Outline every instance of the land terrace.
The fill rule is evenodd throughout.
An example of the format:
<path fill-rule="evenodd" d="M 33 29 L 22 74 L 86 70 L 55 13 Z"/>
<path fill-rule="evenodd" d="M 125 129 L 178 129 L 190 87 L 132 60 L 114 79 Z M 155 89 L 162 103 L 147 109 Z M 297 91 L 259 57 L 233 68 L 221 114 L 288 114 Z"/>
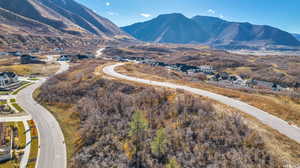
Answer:
<path fill-rule="evenodd" d="M 117 56 L 115 57 L 110 57 L 114 60 L 122 62 L 133 62 L 145 64 L 150 65 L 156 67 L 162 67 L 166 68 L 170 70 L 174 70 L 185 73 L 191 76 L 195 76 L 198 74 L 203 75 L 202 79 L 207 79 L 208 83 L 224 87 L 242 89 L 240 88 L 249 89 L 249 88 L 256 89 L 276 91 L 287 91 L 292 90 L 286 86 L 277 83 L 260 80 L 252 79 L 247 76 L 231 74 L 227 72 L 220 71 L 218 72 L 213 66 L 207 65 L 194 66 L 186 64 L 181 63 L 169 64 L 161 61 L 157 61 L 154 59 L 149 59 L 141 57 L 129 57 Z"/>

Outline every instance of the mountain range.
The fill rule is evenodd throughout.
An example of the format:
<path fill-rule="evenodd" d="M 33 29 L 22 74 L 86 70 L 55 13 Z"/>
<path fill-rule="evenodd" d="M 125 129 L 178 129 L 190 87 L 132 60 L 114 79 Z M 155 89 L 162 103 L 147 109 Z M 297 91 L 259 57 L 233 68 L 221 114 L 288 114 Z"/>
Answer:
<path fill-rule="evenodd" d="M 139 40 L 150 42 L 171 43 L 197 43 L 210 45 L 222 48 L 253 48 L 271 46 L 300 46 L 300 42 L 295 37 L 289 33 L 273 27 L 265 25 L 254 25 L 249 23 L 231 22 L 216 17 L 204 16 L 196 16 L 192 18 L 188 18 L 181 14 L 177 13 L 165 14 L 148 21 L 127 26 L 122 28 L 123 30 Z"/>

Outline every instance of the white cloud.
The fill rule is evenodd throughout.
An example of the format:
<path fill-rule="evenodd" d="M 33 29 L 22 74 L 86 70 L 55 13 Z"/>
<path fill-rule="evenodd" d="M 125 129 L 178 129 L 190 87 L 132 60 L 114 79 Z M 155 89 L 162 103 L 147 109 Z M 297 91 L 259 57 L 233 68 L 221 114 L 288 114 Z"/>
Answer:
<path fill-rule="evenodd" d="M 110 2 L 106 2 L 106 6 L 110 6 L 112 4 Z"/>
<path fill-rule="evenodd" d="M 219 16 L 222 20 L 224 17 L 224 15 L 220 14 Z"/>
<path fill-rule="evenodd" d="M 148 18 L 152 16 L 151 14 L 143 13 L 140 14 L 140 15 L 146 18 Z"/>
<path fill-rule="evenodd" d="M 207 12 L 210 14 L 215 14 L 217 12 L 215 10 L 211 9 L 210 8 Z"/>

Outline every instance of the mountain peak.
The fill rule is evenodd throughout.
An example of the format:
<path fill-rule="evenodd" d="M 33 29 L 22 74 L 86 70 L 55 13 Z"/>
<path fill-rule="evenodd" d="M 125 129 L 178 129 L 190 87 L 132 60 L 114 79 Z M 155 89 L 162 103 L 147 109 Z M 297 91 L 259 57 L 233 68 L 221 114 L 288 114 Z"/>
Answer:
<path fill-rule="evenodd" d="M 169 20 L 176 19 L 182 20 L 186 20 L 190 19 L 188 18 L 182 14 L 180 13 L 171 13 L 169 14 L 163 14 L 158 16 L 157 19 L 165 19 Z"/>
<path fill-rule="evenodd" d="M 209 21 L 207 20 L 214 21 L 226 22 L 228 22 L 218 17 L 209 16 L 205 16 L 197 15 L 193 17 L 192 16 L 192 20 L 198 20 Z"/>

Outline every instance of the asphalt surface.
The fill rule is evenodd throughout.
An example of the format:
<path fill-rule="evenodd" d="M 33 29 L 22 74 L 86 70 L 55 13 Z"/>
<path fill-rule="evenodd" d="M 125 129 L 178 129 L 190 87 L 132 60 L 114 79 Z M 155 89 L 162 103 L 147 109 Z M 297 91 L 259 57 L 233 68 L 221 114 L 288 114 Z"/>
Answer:
<path fill-rule="evenodd" d="M 103 72 L 108 75 L 112 76 L 116 78 L 123 79 L 127 80 L 151 85 L 171 88 L 176 89 L 182 89 L 199 95 L 204 96 L 222 103 L 230 106 L 250 115 L 256 118 L 263 123 L 268 126 L 278 131 L 282 134 L 299 143 L 300 143 L 300 128 L 296 127 L 297 126 L 290 125 L 285 121 L 264 111 L 240 101 L 221 95 L 210 92 L 203 90 L 186 86 L 179 85 L 171 83 L 165 82 L 160 82 L 142 79 L 134 77 L 127 76 L 116 72 L 114 70 L 115 67 L 123 65 L 123 63 L 119 63 L 117 64 L 112 65 L 105 67 L 104 66 Z"/>
<path fill-rule="evenodd" d="M 58 123 L 51 113 L 42 106 L 35 101 L 32 96 L 33 92 L 44 83 L 47 79 L 42 79 L 34 84 L 27 87 L 19 92 L 16 97 L 17 102 L 26 112 L 30 113 L 33 119 L 36 123 L 39 133 L 40 148 L 39 155 L 37 159 L 37 168 L 67 168 L 67 162 L 66 145 L 65 145 L 63 133 Z M 66 62 L 60 62 L 61 66 L 57 74 L 68 70 L 69 66 Z"/>

